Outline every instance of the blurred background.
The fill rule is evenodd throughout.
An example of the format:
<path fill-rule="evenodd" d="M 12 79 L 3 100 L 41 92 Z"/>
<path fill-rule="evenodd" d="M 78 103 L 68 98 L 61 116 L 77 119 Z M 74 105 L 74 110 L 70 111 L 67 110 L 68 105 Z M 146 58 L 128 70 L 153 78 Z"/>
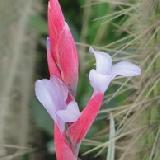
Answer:
<path fill-rule="evenodd" d="M 94 58 L 88 53 L 88 47 L 92 45 L 95 49 L 105 51 L 112 55 L 114 62 L 127 59 L 139 65 L 142 69 L 142 76 L 130 79 L 119 77 L 113 81 L 105 95 L 104 103 L 98 116 L 90 131 L 81 146 L 79 158 L 85 160 L 160 160 L 160 0 L 78 0 L 74 1 L 60 0 L 63 12 L 75 39 L 79 53 L 80 65 L 80 76 L 76 98 L 82 111 L 92 93 L 92 89 L 89 84 L 88 79 L 88 72 L 94 66 L 95 62 Z M 47 66 L 46 55 L 47 19 L 47 6 L 48 0 L 17 0 L 13 1 L 9 0 L 0 0 L 0 102 L 0 159 L 5 160 L 50 160 L 55 158 L 54 144 L 52 140 L 52 122 L 48 115 L 39 102 L 36 100 L 34 92 L 34 84 L 36 80 L 49 77 Z"/>

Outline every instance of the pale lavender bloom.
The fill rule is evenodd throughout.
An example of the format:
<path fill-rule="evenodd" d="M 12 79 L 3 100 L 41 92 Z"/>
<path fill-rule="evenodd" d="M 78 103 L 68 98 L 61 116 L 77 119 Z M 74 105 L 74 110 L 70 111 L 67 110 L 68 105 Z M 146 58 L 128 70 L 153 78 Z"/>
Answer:
<path fill-rule="evenodd" d="M 65 122 L 74 122 L 79 118 L 80 114 L 80 112 L 77 104 L 75 101 L 71 101 L 67 106 L 66 101 L 66 100 L 68 96 L 68 89 L 62 81 L 55 77 L 51 77 L 50 80 L 45 79 L 43 80 L 37 80 L 35 85 L 35 89 L 36 95 L 37 98 L 47 111 L 51 117 L 56 123 L 61 131 L 64 131 L 65 127 Z"/>
<path fill-rule="evenodd" d="M 92 69 L 89 74 L 89 79 L 91 84 L 95 91 L 105 92 L 108 87 L 108 86 L 113 79 L 117 76 L 119 75 L 124 76 L 128 76 L 126 77 L 132 76 L 136 76 L 141 74 L 141 70 L 137 65 L 133 64 L 130 62 L 126 61 L 122 61 L 117 63 L 113 65 L 112 64 L 112 58 L 108 54 L 104 52 L 96 51 L 91 47 L 90 46 L 89 51 L 90 53 L 94 53 L 94 54 L 96 61 L 96 69 Z"/>

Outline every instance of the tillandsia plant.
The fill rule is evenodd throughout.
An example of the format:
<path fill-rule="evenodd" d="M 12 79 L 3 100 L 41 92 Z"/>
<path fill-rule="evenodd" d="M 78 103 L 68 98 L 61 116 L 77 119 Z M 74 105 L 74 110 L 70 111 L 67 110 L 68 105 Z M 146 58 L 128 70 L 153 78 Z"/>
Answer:
<path fill-rule="evenodd" d="M 48 4 L 48 22 L 49 36 L 47 39 L 47 56 L 48 66 L 50 74 L 50 79 L 37 80 L 35 86 L 35 90 L 37 98 L 40 102 L 45 108 L 53 120 L 54 122 L 54 138 L 56 153 L 57 160 L 77 160 L 81 141 L 82 141 L 92 125 L 103 102 L 104 93 L 107 89 L 109 84 L 117 75 L 126 76 L 133 76 L 140 75 L 141 71 L 139 67 L 131 63 L 126 61 L 122 61 L 118 63 L 113 65 L 111 56 L 104 52 L 94 50 L 91 46 L 88 50 L 94 55 L 96 60 L 96 69 L 92 69 L 89 73 L 89 77 L 90 83 L 93 88 L 93 93 L 86 106 L 81 113 L 78 106 L 78 105 L 75 101 L 75 97 L 76 89 L 78 82 L 78 56 L 76 46 L 68 25 L 66 23 L 58 0 L 50 0 Z"/>

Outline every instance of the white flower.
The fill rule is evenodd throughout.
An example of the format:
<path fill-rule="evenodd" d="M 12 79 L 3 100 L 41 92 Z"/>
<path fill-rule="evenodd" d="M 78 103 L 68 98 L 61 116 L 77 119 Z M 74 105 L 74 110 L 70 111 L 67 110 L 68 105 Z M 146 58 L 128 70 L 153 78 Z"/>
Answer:
<path fill-rule="evenodd" d="M 94 53 L 94 54 L 96 61 L 96 69 L 92 69 L 89 74 L 89 79 L 91 84 L 95 91 L 104 92 L 107 90 L 108 86 L 113 79 L 117 76 L 119 75 L 128 77 L 131 76 L 136 76 L 141 74 L 141 70 L 137 65 L 130 63 L 132 62 L 124 61 L 119 62 L 116 64 L 112 65 L 112 58 L 108 54 L 104 52 L 96 51 L 91 47 L 90 46 L 89 51 L 90 53 Z"/>
<path fill-rule="evenodd" d="M 66 100 L 68 96 L 68 89 L 62 81 L 57 78 L 52 76 L 49 80 L 43 79 L 45 80 L 37 80 L 35 86 L 35 90 L 37 99 L 38 99 L 47 111 L 53 120 L 54 120 L 61 131 L 64 131 L 66 122 L 74 122 L 79 118 L 80 114 L 80 112 L 77 103 L 74 101 L 72 101 L 68 104 L 66 104 Z"/>

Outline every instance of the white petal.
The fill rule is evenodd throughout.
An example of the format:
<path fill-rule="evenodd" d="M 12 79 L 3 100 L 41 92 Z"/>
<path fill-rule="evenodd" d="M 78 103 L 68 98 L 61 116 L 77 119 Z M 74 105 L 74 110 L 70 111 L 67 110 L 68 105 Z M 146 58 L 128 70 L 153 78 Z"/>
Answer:
<path fill-rule="evenodd" d="M 104 74 L 109 74 L 111 73 L 112 61 L 111 55 L 110 57 L 107 53 L 103 52 L 96 51 L 91 47 L 90 46 L 89 51 L 90 53 L 94 53 L 96 61 L 96 69 L 99 73 Z"/>
<path fill-rule="evenodd" d="M 112 74 L 116 76 L 116 75 L 129 76 L 136 76 L 141 74 L 141 69 L 136 65 L 131 63 L 131 62 L 126 61 L 122 61 L 120 62 L 119 62 L 116 64 L 112 66 Z"/>
<path fill-rule="evenodd" d="M 91 86 L 93 87 L 95 91 L 105 92 L 108 87 L 109 83 L 111 82 L 114 77 L 115 76 L 109 75 L 105 75 L 101 74 L 95 70 L 91 70 L 89 74 L 89 78 Z"/>
<path fill-rule="evenodd" d="M 64 83 L 60 80 L 54 76 L 53 75 L 50 79 L 51 85 L 49 89 L 50 92 L 52 96 L 52 98 L 56 106 L 57 111 L 58 110 L 66 108 L 63 106 L 66 106 L 66 100 L 68 96 L 68 90 Z"/>
<path fill-rule="evenodd" d="M 48 80 L 37 80 L 35 84 L 35 90 L 36 96 L 37 98 L 44 107 L 48 112 L 53 119 L 56 120 L 56 114 L 55 116 L 56 111 L 56 107 L 52 98 L 52 94 L 50 93 L 48 89 L 50 86 L 50 81 Z"/>
<path fill-rule="evenodd" d="M 54 77 L 51 77 L 51 80 L 37 80 L 35 84 L 35 88 L 36 96 L 37 98 L 47 111 L 51 117 L 57 124 L 60 130 L 63 131 L 64 129 L 64 123 L 58 116 L 57 118 L 56 111 L 58 110 L 67 108 L 66 107 L 66 102 L 65 102 L 68 95 L 68 91 L 66 87 L 61 81 Z"/>
<path fill-rule="evenodd" d="M 80 114 L 79 108 L 76 102 L 72 101 L 73 102 L 70 102 L 65 110 L 63 110 L 57 111 L 57 115 L 61 118 L 62 121 L 67 122 L 74 122 L 79 118 Z"/>

